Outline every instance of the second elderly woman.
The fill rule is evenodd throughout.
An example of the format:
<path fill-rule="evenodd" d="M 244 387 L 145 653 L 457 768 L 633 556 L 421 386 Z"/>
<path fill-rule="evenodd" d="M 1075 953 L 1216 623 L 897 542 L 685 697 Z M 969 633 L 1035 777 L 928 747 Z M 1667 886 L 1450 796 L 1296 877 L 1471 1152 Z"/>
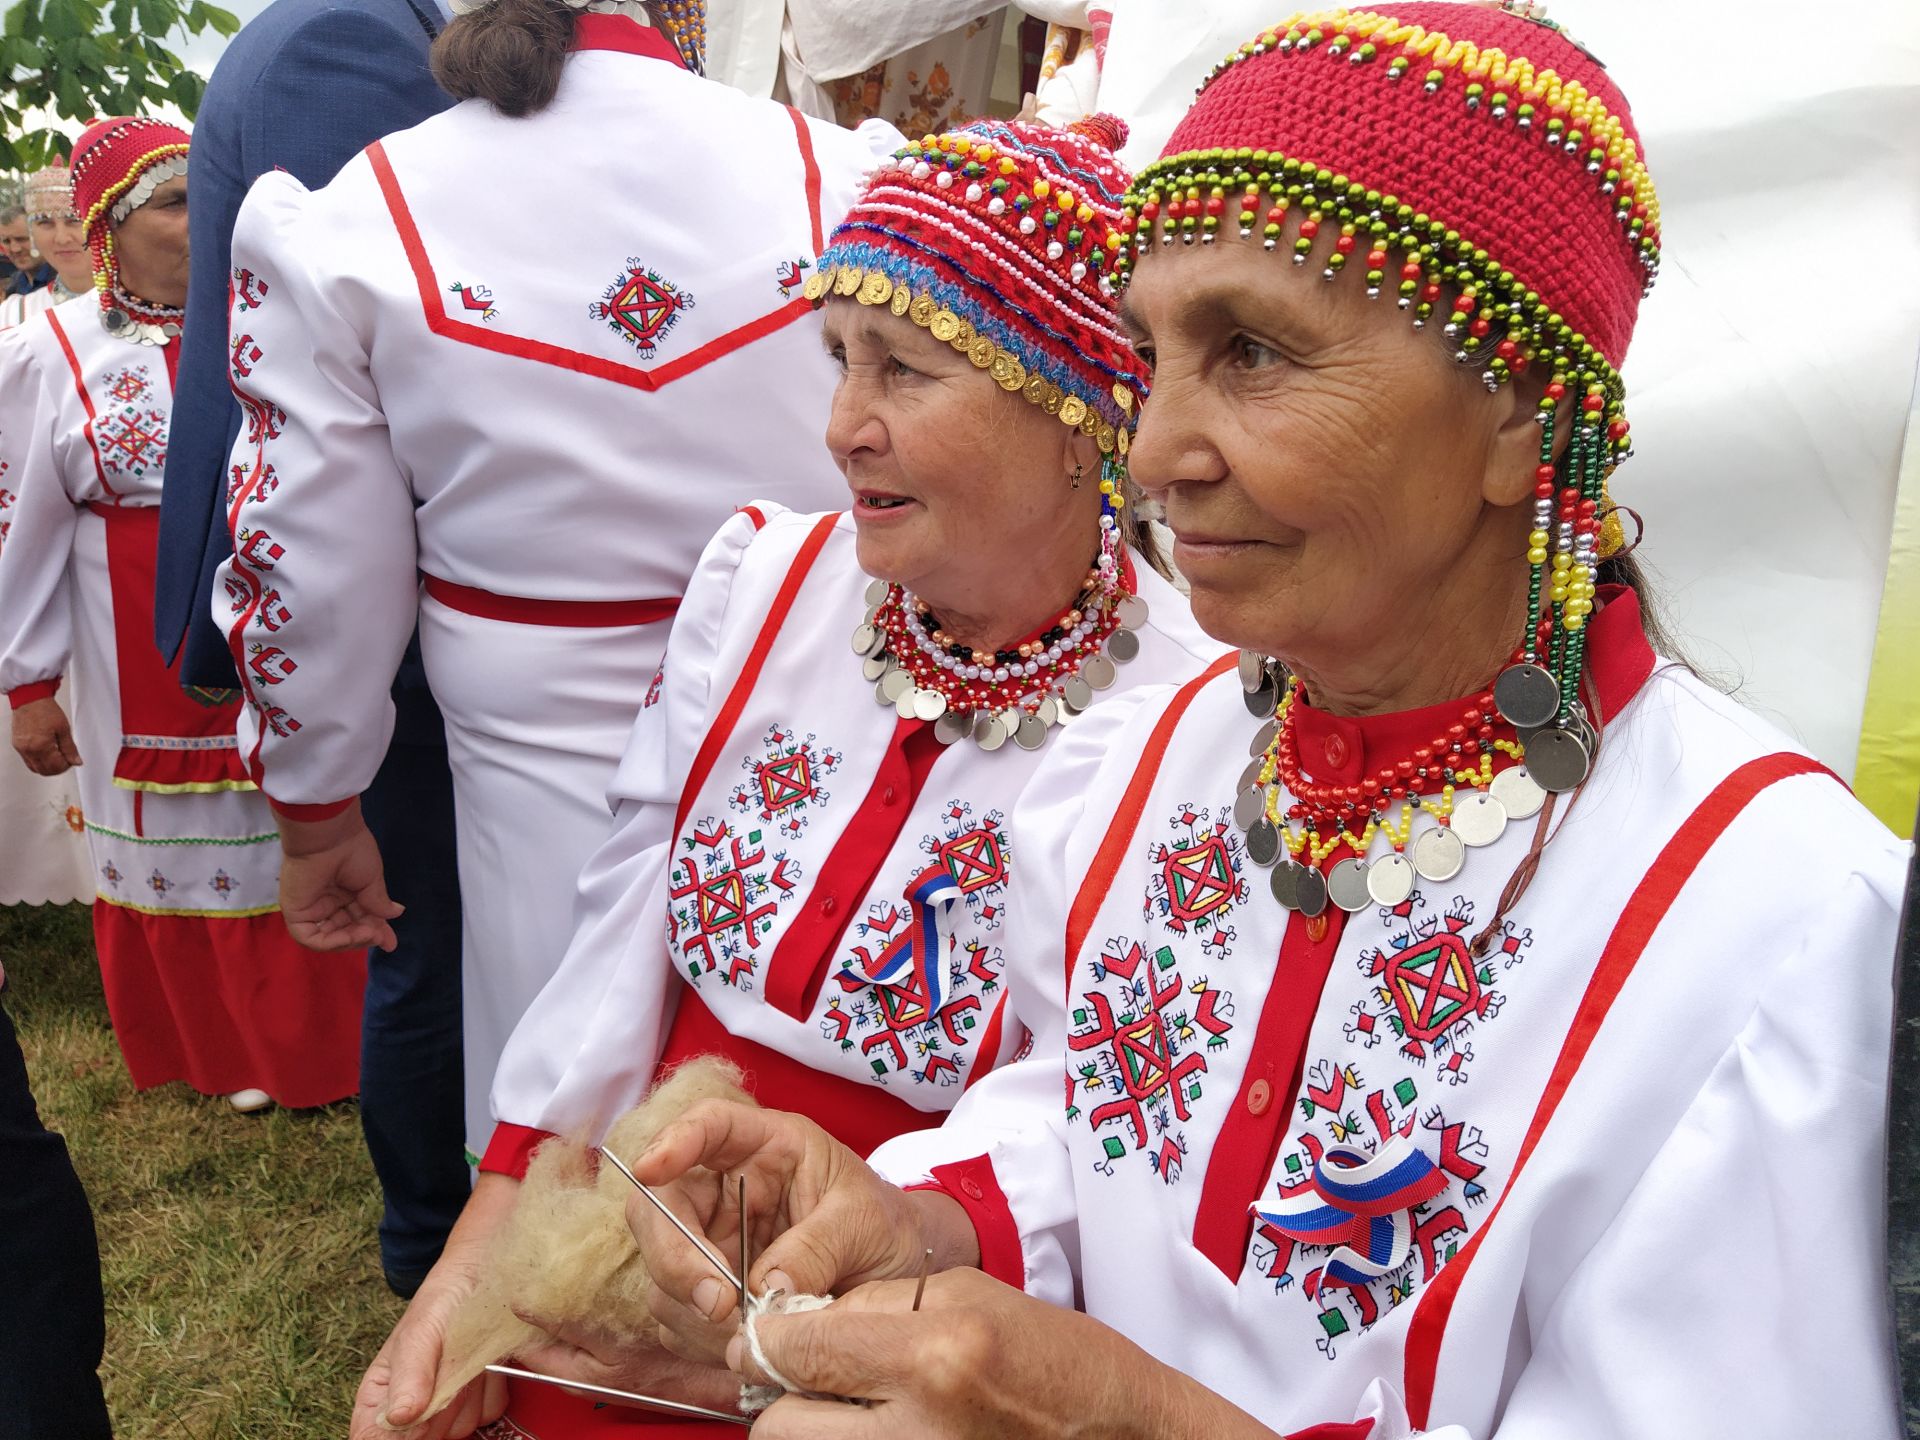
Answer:
<path fill-rule="evenodd" d="M 704 1053 L 732 1058 L 765 1102 L 806 1111 L 859 1153 L 942 1116 L 974 1080 L 1017 1055 L 1026 1036 L 1006 1007 L 1005 940 L 1028 859 L 1007 841 L 1007 815 L 1046 751 L 1118 697 L 1231 664 L 1164 578 L 1125 489 L 1123 461 L 1144 387 L 1113 310 L 1123 172 L 1110 154 L 1124 132 L 1103 116 L 1064 132 L 1022 123 L 985 123 L 909 146 L 879 169 L 822 257 L 808 292 L 823 303 L 823 340 L 841 374 L 825 436 L 850 490 L 851 512 L 802 516 L 765 503 L 747 506 L 709 544 L 676 620 L 663 669 L 614 784 L 618 827 L 583 877 L 584 915 L 564 963 L 512 1037 L 494 1086 L 497 1126 L 476 1192 L 447 1252 L 362 1388 L 360 1422 L 413 1420 L 435 1377 L 439 1320 L 471 1284 L 476 1257 L 511 1205 L 532 1149 L 550 1134 L 597 1136 L 642 1094 L 658 1069 Z M 511 1419 L 540 1437 L 598 1433 L 584 1403 L 517 1385 Z M 580 1355 L 575 1377 L 648 1389 L 659 1369 L 628 1373 Z"/>

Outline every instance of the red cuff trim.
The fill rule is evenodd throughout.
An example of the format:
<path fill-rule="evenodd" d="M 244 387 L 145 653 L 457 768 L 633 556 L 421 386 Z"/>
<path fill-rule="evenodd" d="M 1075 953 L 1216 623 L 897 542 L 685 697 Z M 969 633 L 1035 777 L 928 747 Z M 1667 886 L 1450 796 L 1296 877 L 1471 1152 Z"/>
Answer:
<path fill-rule="evenodd" d="M 983 1157 L 935 1168 L 930 1183 L 907 1187 L 912 1190 L 936 1190 L 949 1196 L 964 1208 L 976 1234 L 981 1254 L 980 1268 L 992 1277 L 1018 1289 L 1025 1289 L 1025 1263 L 1019 1235 L 1010 1207 L 996 1177 L 990 1159 Z"/>
<path fill-rule="evenodd" d="M 1289 1433 L 1283 1440 L 1367 1440 L 1374 1428 L 1374 1420 L 1370 1418 L 1364 1420 L 1316 1425 L 1303 1430 Z"/>
<path fill-rule="evenodd" d="M 330 819 L 342 813 L 350 807 L 358 797 L 352 797 L 334 802 L 318 804 L 284 804 L 269 797 L 269 805 L 276 815 L 296 822 L 311 823 Z"/>
<path fill-rule="evenodd" d="M 498 1121 L 479 1166 L 480 1172 L 503 1174 L 519 1180 L 524 1180 L 533 1152 L 548 1139 L 553 1138 L 550 1132 Z"/>
<path fill-rule="evenodd" d="M 10 707 L 16 710 L 36 701 L 55 697 L 62 678 L 58 676 L 47 680 L 32 682 L 16 687 L 8 692 Z"/>

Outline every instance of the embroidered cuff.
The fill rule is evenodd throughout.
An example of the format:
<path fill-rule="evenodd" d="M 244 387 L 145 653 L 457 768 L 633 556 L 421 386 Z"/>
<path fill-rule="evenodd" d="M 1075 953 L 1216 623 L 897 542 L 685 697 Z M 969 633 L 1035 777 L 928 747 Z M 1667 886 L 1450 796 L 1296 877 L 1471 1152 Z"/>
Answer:
<path fill-rule="evenodd" d="M 498 1121 L 479 1166 L 480 1172 L 503 1174 L 519 1180 L 524 1180 L 533 1152 L 552 1136 L 549 1132 Z"/>
<path fill-rule="evenodd" d="M 284 804 L 268 796 L 269 804 L 276 815 L 296 822 L 311 823 L 333 818 L 348 809 L 357 797 L 319 804 Z"/>
<path fill-rule="evenodd" d="M 10 707 L 15 710 L 35 701 L 55 697 L 62 677 L 56 676 L 47 680 L 31 682 L 17 687 L 8 692 Z"/>
<path fill-rule="evenodd" d="M 930 1182 L 904 1187 L 910 1190 L 932 1190 L 945 1194 L 962 1206 L 974 1228 L 981 1253 L 980 1268 L 991 1277 L 1025 1291 L 1025 1263 L 1018 1230 L 1009 1205 L 987 1157 L 982 1157 L 933 1168 Z"/>

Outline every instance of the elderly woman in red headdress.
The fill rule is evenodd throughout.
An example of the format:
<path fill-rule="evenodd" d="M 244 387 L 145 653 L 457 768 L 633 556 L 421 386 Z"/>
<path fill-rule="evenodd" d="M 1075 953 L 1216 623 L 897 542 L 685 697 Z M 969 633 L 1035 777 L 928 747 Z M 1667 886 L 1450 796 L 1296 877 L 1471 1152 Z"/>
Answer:
<path fill-rule="evenodd" d="M 1660 653 L 1641 574 L 1625 550 L 1606 482 L 1629 448 L 1620 364 L 1660 251 L 1659 209 L 1623 95 L 1597 60 L 1531 9 L 1416 3 L 1296 17 L 1255 39 L 1215 72 L 1161 159 L 1136 181 L 1126 313 L 1154 386 L 1132 453 L 1133 475 L 1163 505 L 1202 626 L 1244 650 L 1240 671 L 1108 707 L 1064 740 L 1015 810 L 1011 842 L 1032 869 L 1009 946 L 1011 990 L 1034 1033 L 1030 1057 L 978 1083 L 940 1129 L 895 1139 L 866 1165 L 805 1121 L 721 1106 L 690 1116 L 633 1167 L 725 1245 L 736 1227 L 713 1176 L 746 1172 L 756 1251 L 749 1287 L 841 1294 L 819 1314 L 751 1314 L 731 1358 L 792 1390 L 755 1427 L 765 1437 L 1151 1435 L 1370 1437 L 1888 1437 L 1898 1433 L 1879 1211 L 1893 946 L 1903 848 L 1798 747 Z M 705 1264 L 648 1210 L 629 1209 L 663 1291 L 686 1304 Z M 738 1319 L 724 1291 L 678 1343 Z M 1216 847 L 1193 821 L 1225 806 L 1236 823 Z"/>
<path fill-rule="evenodd" d="M 238 763 L 235 696 L 184 690 L 151 643 L 154 569 L 172 387 L 187 279 L 187 133 L 157 120 L 122 118 L 98 122 L 83 135 L 72 158 L 72 199 L 92 261 L 93 290 L 31 317 L 0 344 L 0 685 L 12 707 L 12 746 L 30 771 L 51 776 L 76 768 L 95 877 L 94 932 L 116 1036 L 137 1087 L 182 1079 L 203 1092 L 229 1095 L 238 1109 L 327 1104 L 357 1091 L 362 960 L 319 955 L 292 942 L 278 910 L 279 843 L 270 811 Z M 71 666 L 83 702 L 70 718 L 55 694 Z"/>

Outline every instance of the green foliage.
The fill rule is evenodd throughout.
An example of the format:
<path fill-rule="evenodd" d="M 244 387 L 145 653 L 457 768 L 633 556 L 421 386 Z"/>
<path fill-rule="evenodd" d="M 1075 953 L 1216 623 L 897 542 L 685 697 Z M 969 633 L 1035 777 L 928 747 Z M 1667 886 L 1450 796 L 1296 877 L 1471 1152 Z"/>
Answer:
<path fill-rule="evenodd" d="M 72 123 L 63 129 L 75 135 L 95 116 L 146 112 L 169 101 L 191 118 L 204 90 L 204 80 L 182 64 L 169 43 L 211 30 L 228 37 L 240 28 L 237 16 L 204 0 L 15 0 L 0 23 L 0 78 L 0 104 L 0 170 L 25 171 L 40 167 L 65 148 L 62 132 L 39 123 L 47 114 Z"/>

